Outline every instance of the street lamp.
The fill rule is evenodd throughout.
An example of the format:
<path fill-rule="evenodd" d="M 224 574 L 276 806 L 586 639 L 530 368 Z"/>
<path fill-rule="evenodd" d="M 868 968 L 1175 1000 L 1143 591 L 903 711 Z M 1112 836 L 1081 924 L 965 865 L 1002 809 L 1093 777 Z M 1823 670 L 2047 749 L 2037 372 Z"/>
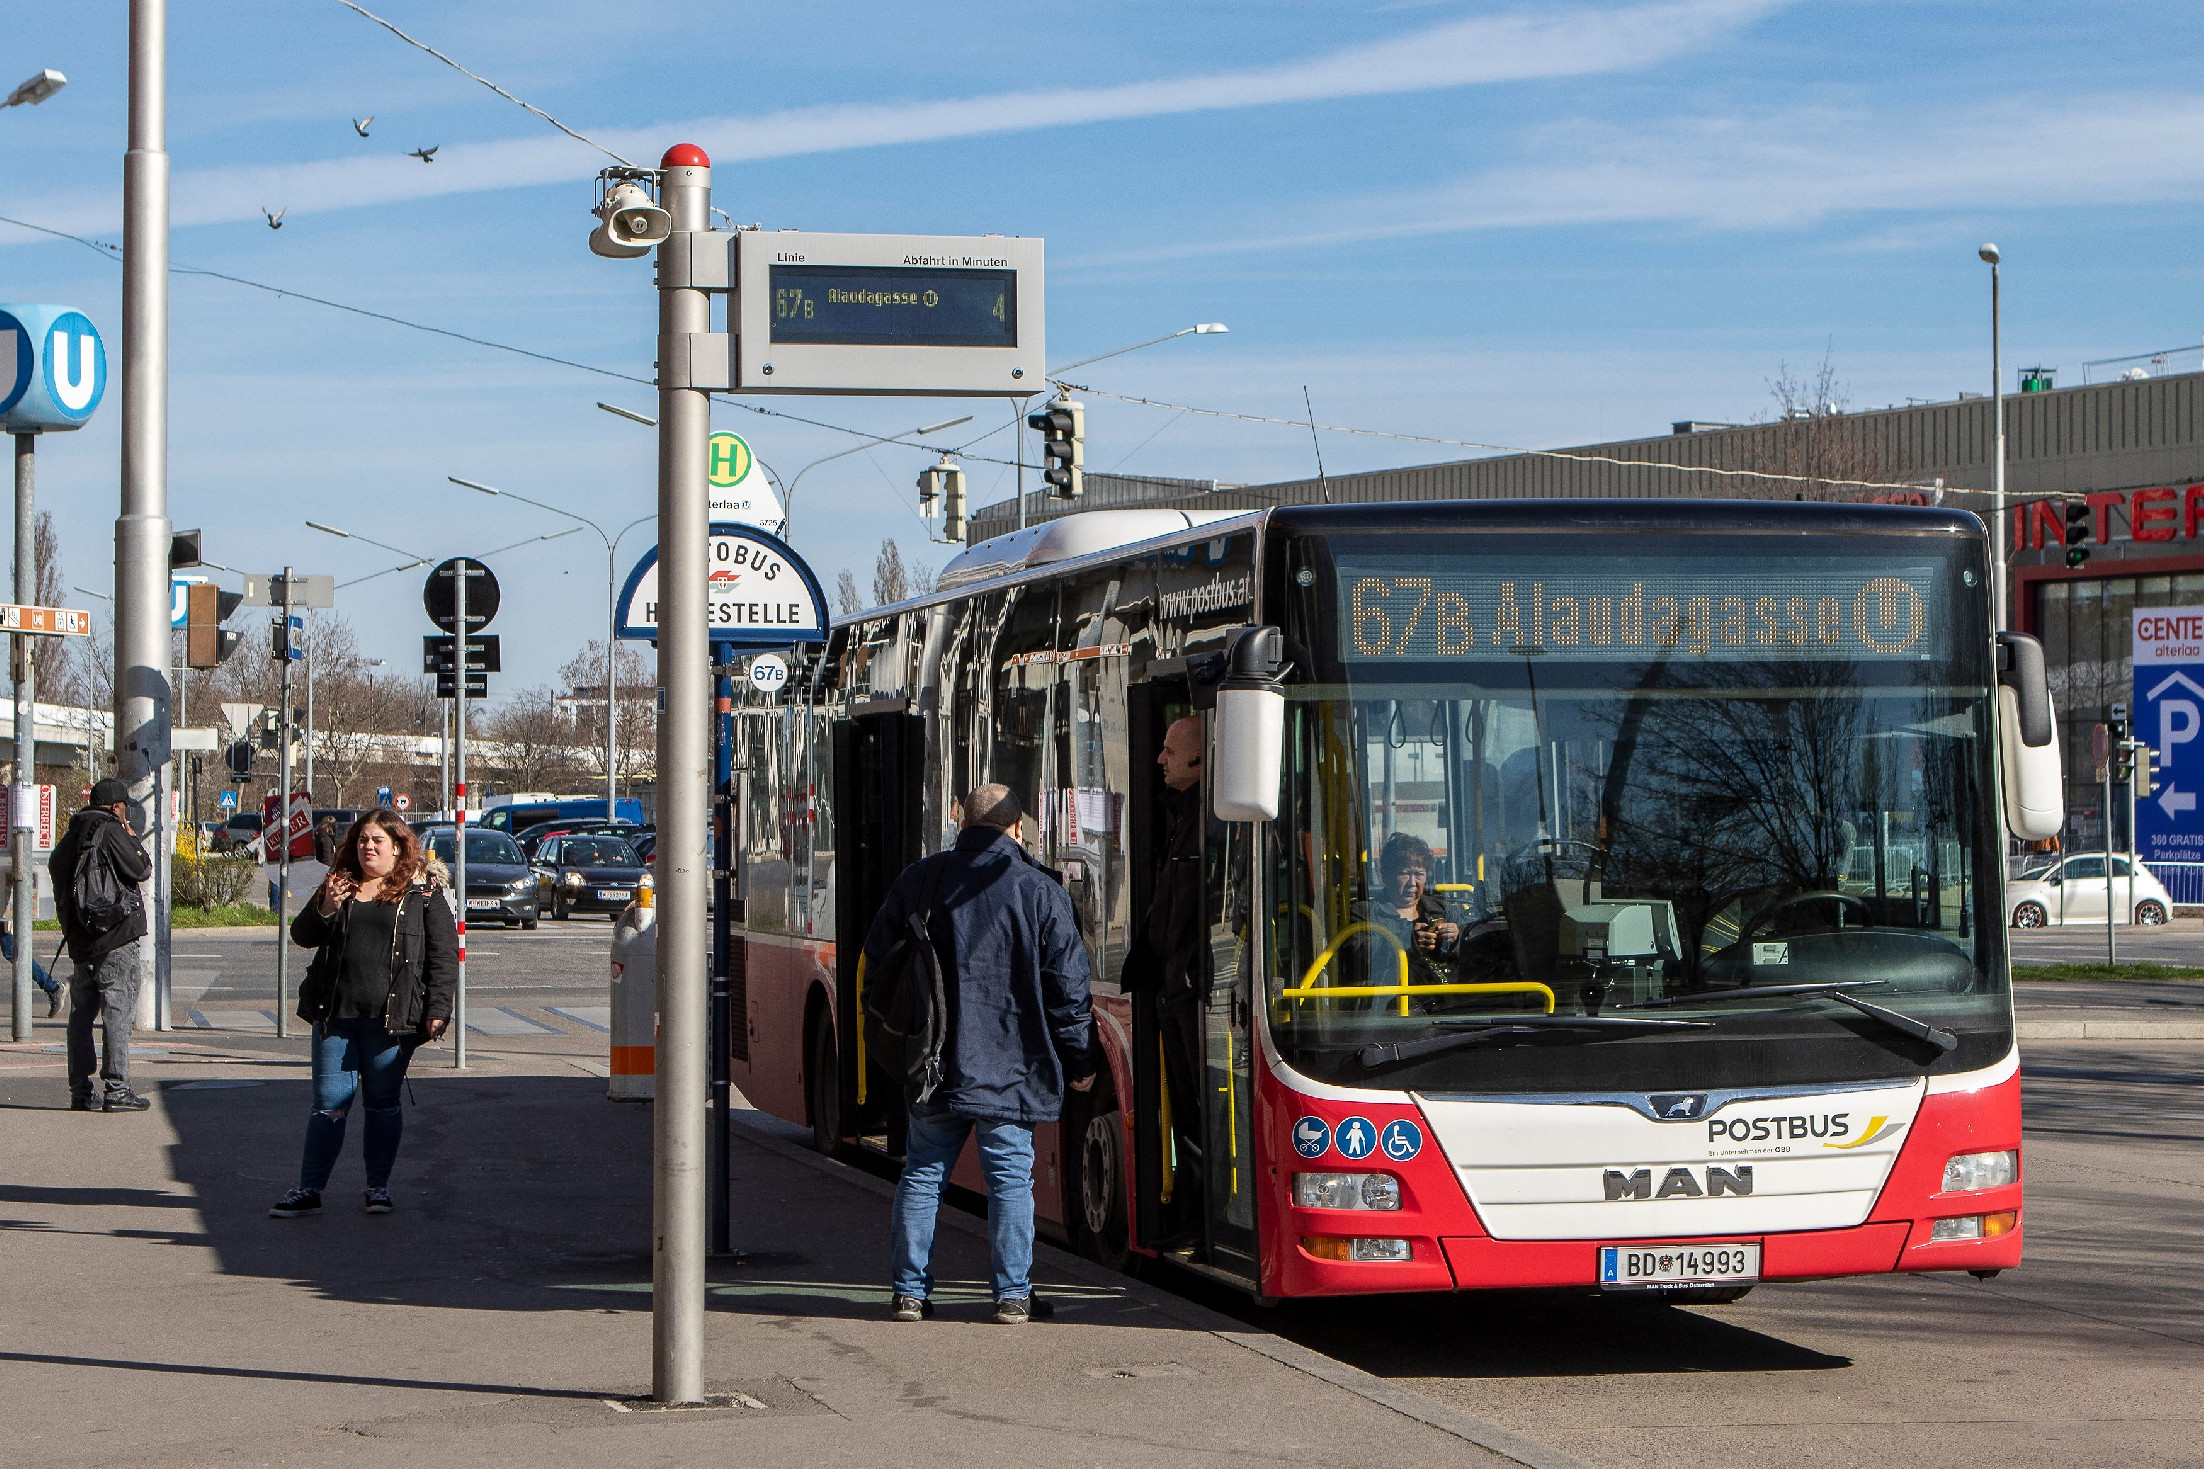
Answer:
<path fill-rule="evenodd" d="M 0 104 L 0 108 L 10 108 L 21 105 L 37 105 L 52 97 L 67 85 L 66 77 L 60 72 L 48 67 L 16 87 Z"/>
<path fill-rule="evenodd" d="M 2007 547 L 2006 460 L 2002 391 L 1999 250 L 1995 243 L 1986 243 L 1979 248 L 1978 257 L 1990 266 L 1994 437 L 1993 484 L 1992 491 L 1994 522 L 1992 567 L 1994 580 L 1993 617 L 1995 630 L 2004 631 L 2009 624 Z"/>
<path fill-rule="evenodd" d="M 1051 370 L 1050 377 L 1079 367 L 1192 334 L 1223 334 L 1229 331 L 1228 325 L 1217 322 L 1199 323 L 1199 324 L 1075 362 Z"/>
<path fill-rule="evenodd" d="M 887 436 L 866 435 L 869 442 L 825 456 L 804 466 L 784 490 L 782 539 L 792 544 L 793 522 L 793 496 L 802 479 L 811 469 L 827 462 L 861 452 L 908 437 L 924 436 L 970 422 L 971 414 Z"/>
<path fill-rule="evenodd" d="M 616 534 L 609 534 L 593 521 L 562 508 L 526 496 L 454 476 L 447 476 L 450 483 L 489 495 L 509 499 L 561 516 L 595 532 L 606 545 L 608 562 L 608 617 L 605 655 L 606 705 L 605 751 L 607 806 L 606 821 L 616 820 L 617 804 L 616 663 L 619 582 L 616 547 L 628 532 L 657 518 L 655 514 L 633 520 Z"/>

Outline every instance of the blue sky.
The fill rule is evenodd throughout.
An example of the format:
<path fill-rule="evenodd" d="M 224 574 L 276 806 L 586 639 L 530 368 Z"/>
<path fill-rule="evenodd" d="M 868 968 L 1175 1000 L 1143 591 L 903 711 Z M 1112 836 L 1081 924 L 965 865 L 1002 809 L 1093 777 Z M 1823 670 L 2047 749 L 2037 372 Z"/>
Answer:
<path fill-rule="evenodd" d="M 1778 369 L 1809 374 L 1826 355 L 1855 407 L 1987 387 L 1986 280 L 1973 248 L 1991 238 L 2005 249 L 2008 369 L 2044 362 L 2078 382 L 2082 360 L 2199 341 L 2197 230 L 2204 179 L 2195 75 L 2204 11 L 2161 4 L 1690 0 L 1528 7 L 1472 3 L 1093 3 L 1068 10 L 1000 5 L 661 3 L 380 0 L 378 12 L 578 129 L 643 162 L 685 139 L 715 155 L 715 202 L 768 228 L 1044 235 L 1049 243 L 1049 360 L 1061 364 L 1203 320 L 1229 324 L 1080 372 L 1097 387 L 1179 403 L 1298 418 L 1305 384 L 1320 421 L 1505 444 L 1550 446 L 1663 432 L 1670 420 L 1765 417 Z M 647 378 L 654 325 L 649 266 L 585 252 L 596 155 L 331 0 L 171 0 L 175 259 Z M 649 390 L 185 275 L 173 290 L 171 512 L 228 565 L 366 574 L 397 558 L 304 529 L 311 517 L 431 554 L 479 553 L 559 523 L 446 485 L 450 473 L 515 489 L 618 525 L 654 509 L 650 435 L 593 409 L 599 397 L 647 409 Z M 125 113 L 123 5 L 46 7 L 10 27 L 0 85 L 49 65 L 71 79 L 52 102 L 0 113 L 1 214 L 116 240 Z M 1089 467 L 1258 482 L 1313 470 L 1308 433 L 1101 402 L 1089 409 Z M 927 457 L 893 447 L 835 461 L 804 481 L 796 542 L 824 578 L 869 568 L 883 535 L 924 559 L 911 482 Z M 543 681 L 603 624 L 603 549 L 586 533 L 504 556 L 506 689 Z M 41 500 L 59 519 L 72 582 L 106 590 L 117 485 L 115 396 L 87 430 L 44 446 Z M 85 248 L 0 226 L 0 300 L 68 302 L 117 335 L 120 271 Z M 1003 402 L 765 400 L 765 405 L 881 432 L 976 413 L 955 440 L 1011 417 Z M 410 668 L 424 624 L 411 572 L 345 594 L 369 653 Z M 721 406 L 714 413 L 785 476 L 855 440 Z M 1332 472 L 1457 456 L 1415 444 L 1327 435 Z M 975 501 L 1004 497 L 1008 471 L 973 466 Z"/>

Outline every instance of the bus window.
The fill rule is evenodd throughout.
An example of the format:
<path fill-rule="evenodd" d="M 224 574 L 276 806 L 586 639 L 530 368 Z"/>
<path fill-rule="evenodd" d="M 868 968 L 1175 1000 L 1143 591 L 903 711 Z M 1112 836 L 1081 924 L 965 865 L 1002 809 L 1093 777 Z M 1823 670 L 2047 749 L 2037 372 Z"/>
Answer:
<path fill-rule="evenodd" d="M 1053 732 L 1053 697 L 1057 685 L 1056 584 L 1030 583 L 1004 592 L 1003 624 L 992 648 L 993 701 L 991 734 L 982 778 L 1009 786 L 1024 809 L 1038 817 L 1043 812 L 1042 795 L 1051 780 L 1046 757 Z M 1042 820 L 1029 821 L 1024 834 L 1027 848 L 1037 854 L 1042 851 Z"/>

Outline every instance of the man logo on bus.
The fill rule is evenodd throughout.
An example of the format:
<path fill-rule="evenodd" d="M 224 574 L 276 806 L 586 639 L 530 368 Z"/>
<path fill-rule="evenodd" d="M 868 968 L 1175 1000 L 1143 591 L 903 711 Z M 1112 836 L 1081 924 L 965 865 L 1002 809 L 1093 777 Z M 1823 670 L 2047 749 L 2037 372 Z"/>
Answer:
<path fill-rule="evenodd" d="M 1312 1116 L 1304 1116 L 1296 1122 L 1293 1132 L 1293 1144 L 1297 1153 L 1304 1158 L 1315 1159 L 1322 1156 L 1330 1145 L 1331 1134 L 1329 1126 L 1322 1119 Z"/>
<path fill-rule="evenodd" d="M 1350 1117 L 1339 1125 L 1337 1133 L 1337 1148 L 1341 1155 L 1351 1160 L 1360 1160 L 1368 1157 L 1377 1145 L 1377 1130 L 1366 1118 Z"/>

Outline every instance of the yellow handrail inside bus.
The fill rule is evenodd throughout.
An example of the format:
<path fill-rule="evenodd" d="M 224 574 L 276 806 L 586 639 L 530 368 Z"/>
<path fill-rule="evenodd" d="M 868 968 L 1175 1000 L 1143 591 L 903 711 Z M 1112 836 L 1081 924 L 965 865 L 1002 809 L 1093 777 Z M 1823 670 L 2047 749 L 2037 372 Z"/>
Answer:
<path fill-rule="evenodd" d="M 856 1010 L 855 1034 L 856 1038 L 856 1102 L 861 1107 L 866 1104 L 868 1072 L 863 1003 L 866 957 L 861 950 L 854 979 L 854 1002 Z"/>
<path fill-rule="evenodd" d="M 1410 996 L 1512 993 L 1541 994 L 1545 1000 L 1545 1013 L 1552 1014 L 1555 1008 L 1555 993 L 1543 983 L 1524 981 L 1485 983 L 1446 983 L 1410 985 L 1407 949 L 1389 929 L 1373 922 L 1359 921 L 1344 928 L 1307 969 L 1299 986 L 1279 991 L 1280 1000 L 1398 997 L 1398 1014 L 1407 1016 Z M 1391 986 L 1317 986 L 1316 980 L 1335 957 L 1345 941 L 1363 931 L 1378 933 L 1396 948 L 1399 964 L 1399 983 Z"/>

